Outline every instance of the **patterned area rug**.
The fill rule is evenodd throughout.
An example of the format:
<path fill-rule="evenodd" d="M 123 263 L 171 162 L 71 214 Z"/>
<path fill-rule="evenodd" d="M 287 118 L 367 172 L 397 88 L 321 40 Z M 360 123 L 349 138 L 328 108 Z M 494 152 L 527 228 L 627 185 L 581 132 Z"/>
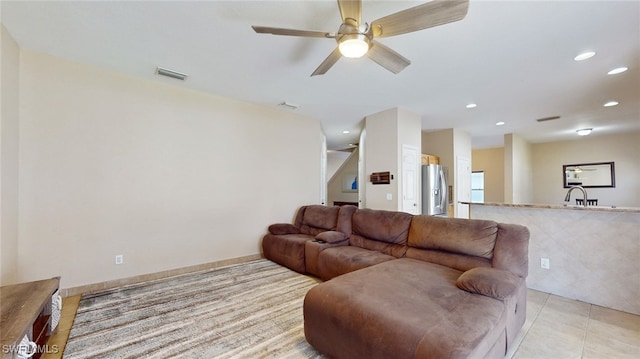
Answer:
<path fill-rule="evenodd" d="M 304 339 L 302 306 L 305 293 L 318 283 L 317 279 L 299 274 L 267 260 L 255 261 L 83 295 L 64 353 L 64 358 L 165 358 L 174 357 L 197 358 L 322 358 Z"/>

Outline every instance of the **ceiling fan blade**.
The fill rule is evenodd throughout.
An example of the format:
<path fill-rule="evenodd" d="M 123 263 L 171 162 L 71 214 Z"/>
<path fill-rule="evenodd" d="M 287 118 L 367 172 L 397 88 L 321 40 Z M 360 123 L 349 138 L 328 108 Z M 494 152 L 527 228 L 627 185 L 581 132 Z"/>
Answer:
<path fill-rule="evenodd" d="M 263 33 L 277 35 L 308 37 L 332 38 L 335 37 L 335 34 L 331 33 L 316 31 L 303 30 L 289 29 L 269 27 L 259 26 L 252 26 L 252 27 L 256 33 Z"/>
<path fill-rule="evenodd" d="M 338 0 L 338 4 L 343 22 L 345 24 L 347 19 L 352 19 L 356 20 L 357 24 L 360 25 L 361 21 L 362 5 L 361 0 Z"/>
<path fill-rule="evenodd" d="M 320 64 L 312 74 L 311 76 L 322 75 L 326 73 L 341 57 L 342 56 L 340 52 L 338 47 L 336 47 L 332 53 Z"/>
<path fill-rule="evenodd" d="M 377 41 L 373 41 L 373 43 L 367 54 L 368 57 L 379 65 L 396 74 L 400 72 L 412 62 L 395 51 Z"/>
<path fill-rule="evenodd" d="M 388 37 L 421 30 L 431 27 L 437 26 L 461 20 L 466 16 L 469 4 L 469 0 L 434 0 L 434 1 L 413 7 L 384 17 L 377 20 L 373 21 L 371 26 L 374 33 L 374 37 Z"/>

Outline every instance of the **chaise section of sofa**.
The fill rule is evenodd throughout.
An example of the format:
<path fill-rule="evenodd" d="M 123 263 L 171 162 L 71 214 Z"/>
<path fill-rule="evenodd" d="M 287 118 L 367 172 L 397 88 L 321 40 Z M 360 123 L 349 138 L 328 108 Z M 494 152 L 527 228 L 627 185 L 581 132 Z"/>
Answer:
<path fill-rule="evenodd" d="M 526 282 L 529 232 L 524 226 L 505 225 L 490 221 L 442 218 L 426 216 L 412 216 L 404 256 L 338 276 L 311 289 L 306 295 L 304 305 L 305 335 L 308 342 L 323 354 L 337 358 L 503 358 L 513 339 L 522 326 L 526 310 Z"/>
<path fill-rule="evenodd" d="M 297 213 L 293 224 L 279 223 L 269 226 L 269 233 L 264 236 L 262 240 L 263 253 L 266 258 L 300 273 L 306 273 L 305 256 L 305 243 L 313 240 L 321 233 L 331 231 L 346 238 L 351 232 L 351 216 L 356 209 L 356 206 L 331 207 L 319 205 L 308 205 L 300 208 Z"/>

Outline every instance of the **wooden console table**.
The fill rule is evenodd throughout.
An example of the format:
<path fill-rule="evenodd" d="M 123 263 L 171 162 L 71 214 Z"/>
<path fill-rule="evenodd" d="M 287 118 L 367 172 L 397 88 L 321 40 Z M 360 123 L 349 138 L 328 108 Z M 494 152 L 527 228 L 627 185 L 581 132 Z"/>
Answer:
<path fill-rule="evenodd" d="M 52 332 L 51 324 L 52 304 L 52 296 L 59 288 L 60 276 L 51 279 L 0 287 L 0 349 L 2 358 L 12 358 L 17 357 L 16 350 L 25 335 L 40 348 L 31 358 L 39 358 L 40 354 Z"/>

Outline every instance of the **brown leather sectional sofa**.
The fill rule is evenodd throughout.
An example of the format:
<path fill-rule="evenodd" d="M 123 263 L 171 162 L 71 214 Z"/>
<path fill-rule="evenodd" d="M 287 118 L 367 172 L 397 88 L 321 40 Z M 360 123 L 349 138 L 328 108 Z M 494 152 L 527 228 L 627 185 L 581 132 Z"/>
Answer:
<path fill-rule="evenodd" d="M 274 224 L 262 241 L 265 257 L 299 272 L 312 274 L 326 281 L 307 292 L 304 304 L 304 327 L 307 341 L 321 353 L 333 358 L 503 358 L 525 321 L 529 233 L 526 227 L 483 220 L 452 219 L 379 210 L 361 209 L 352 206 L 332 207 L 314 205 L 301 207 L 293 224 Z"/>

